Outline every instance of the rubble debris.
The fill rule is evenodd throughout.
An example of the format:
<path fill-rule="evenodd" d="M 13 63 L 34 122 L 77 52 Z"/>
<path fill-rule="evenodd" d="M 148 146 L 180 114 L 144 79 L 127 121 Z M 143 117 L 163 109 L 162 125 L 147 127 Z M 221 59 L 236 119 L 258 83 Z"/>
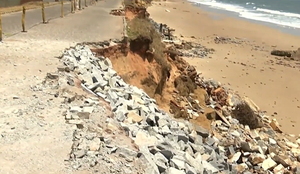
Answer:
<path fill-rule="evenodd" d="M 125 13 L 124 9 L 114 9 L 112 10 L 111 10 L 110 14 L 117 16 L 125 16 Z"/>
<path fill-rule="evenodd" d="M 226 37 L 222 37 L 216 36 L 214 40 L 216 44 L 227 44 L 231 43 L 236 44 L 240 44 L 244 42 L 244 41 L 238 38 L 234 38 L 234 39 Z"/>
<path fill-rule="evenodd" d="M 77 45 L 77 47 L 66 50 L 61 60 L 72 71 L 68 72 L 60 72 L 58 81 L 66 80 L 70 73 L 77 76 L 88 89 L 96 96 L 108 102 L 114 115 L 103 122 L 101 128 L 90 123 L 94 119 L 101 115 L 95 114 L 99 108 L 94 97 L 85 100 L 88 105 L 82 104 L 68 103 L 71 107 L 67 110 L 68 120 L 78 120 L 69 124 L 82 125 L 74 131 L 73 147 L 70 156 L 70 162 L 76 171 L 87 166 L 95 168 L 99 165 L 99 160 L 103 160 L 112 165 L 115 173 L 126 173 L 138 161 L 147 164 L 147 166 L 140 165 L 139 169 L 135 168 L 131 171 L 143 170 L 142 174 L 148 171 L 159 173 L 173 172 L 184 173 L 214 173 L 221 172 L 225 173 L 248 172 L 264 173 L 268 171 L 277 172 L 292 172 L 296 170 L 294 166 L 299 166 L 298 162 L 294 160 L 300 153 L 299 146 L 286 139 L 284 134 L 277 133 L 270 127 L 257 128 L 247 124 L 243 125 L 233 116 L 222 116 L 220 110 L 215 114 L 221 116 L 221 120 L 212 120 L 213 131 L 209 131 L 198 125 L 193 124 L 185 120 L 177 120 L 158 108 L 155 100 L 151 98 L 143 91 L 134 86 L 126 84 L 113 69 L 109 59 L 104 57 L 95 57 L 87 46 Z M 218 105 L 214 100 L 220 100 L 219 105 L 224 104 L 221 108 L 234 109 L 246 109 L 250 115 L 257 113 L 244 101 L 242 105 L 235 104 L 231 106 L 227 103 L 223 103 L 225 98 L 230 97 L 228 89 L 221 88 L 220 84 L 211 80 L 206 80 L 197 76 L 196 80 L 198 85 L 206 89 L 211 89 L 207 96 L 210 98 L 209 105 Z M 109 136 L 123 132 L 135 143 L 130 147 L 124 147 Z M 173 102 L 176 107 L 187 111 L 187 107 L 197 111 L 191 93 L 182 100 L 188 105 L 180 105 L 177 101 Z M 112 161 L 118 157 L 123 157 L 117 163 Z M 225 92 L 225 97 L 217 97 Z M 182 74 L 188 74 L 189 71 L 183 71 Z M 286 154 L 288 148 L 291 153 Z M 213 99 L 212 95 L 218 96 Z M 104 129 L 107 133 L 103 134 Z"/>
<path fill-rule="evenodd" d="M 283 57 L 290 58 L 290 60 L 293 60 L 300 61 L 300 48 L 296 49 L 298 50 L 274 50 L 271 51 L 271 55 Z"/>
<path fill-rule="evenodd" d="M 155 22 L 154 20 L 150 19 L 150 21 L 154 26 L 155 27 L 157 32 L 161 33 L 163 42 L 166 43 L 168 48 L 165 52 L 169 53 L 172 57 L 176 56 L 191 57 L 198 57 L 202 58 L 208 56 L 208 54 L 212 54 L 215 50 L 214 49 L 210 49 L 205 47 L 199 43 L 193 42 L 189 42 L 182 40 L 179 39 L 172 34 L 175 30 L 170 28 L 165 24 L 160 23 L 160 24 Z"/>

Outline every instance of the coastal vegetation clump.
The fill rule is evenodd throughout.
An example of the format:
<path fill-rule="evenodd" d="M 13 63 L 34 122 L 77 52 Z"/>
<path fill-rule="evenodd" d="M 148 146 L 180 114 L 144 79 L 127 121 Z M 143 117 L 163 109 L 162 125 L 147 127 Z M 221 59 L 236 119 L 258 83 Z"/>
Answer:
<path fill-rule="evenodd" d="M 171 69 L 171 65 L 168 63 L 166 55 L 164 53 L 166 47 L 162 41 L 161 35 L 155 28 L 151 22 L 146 14 L 141 14 L 141 10 L 134 10 L 139 13 L 132 19 L 127 21 L 128 25 L 127 26 L 128 41 L 130 42 L 130 50 L 135 53 L 139 54 L 143 59 L 147 59 L 151 63 L 153 60 L 161 66 L 160 75 L 160 80 L 154 93 L 161 95 L 166 81 L 170 74 Z M 147 6 L 141 6 L 145 8 Z"/>

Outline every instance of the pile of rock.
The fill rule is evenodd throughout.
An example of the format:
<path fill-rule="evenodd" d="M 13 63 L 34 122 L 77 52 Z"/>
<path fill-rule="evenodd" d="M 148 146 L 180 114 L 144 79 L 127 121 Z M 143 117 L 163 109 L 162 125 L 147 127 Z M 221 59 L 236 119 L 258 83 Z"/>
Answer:
<path fill-rule="evenodd" d="M 299 49 L 293 51 L 281 50 L 275 50 L 271 51 L 271 55 L 283 57 L 290 58 L 290 60 L 294 60 L 299 61 L 300 59 L 300 48 L 297 48 Z"/>
<path fill-rule="evenodd" d="M 240 44 L 244 42 L 243 40 L 237 38 L 231 39 L 233 38 L 223 37 L 216 36 L 214 40 L 216 44 Z"/>
<path fill-rule="evenodd" d="M 111 10 L 110 14 L 117 16 L 124 16 L 125 14 L 125 13 L 124 9 L 115 9 Z"/>
<path fill-rule="evenodd" d="M 181 40 L 172 34 L 173 30 L 174 32 L 175 30 L 170 28 L 165 24 L 160 24 L 151 19 L 149 19 L 150 21 L 153 25 L 158 33 L 161 33 L 163 42 L 167 44 L 167 47 L 174 47 L 174 51 L 175 50 L 179 53 L 176 53 L 180 56 L 187 57 L 200 57 L 200 58 L 208 56 L 208 54 L 212 54 L 214 51 L 213 49 L 209 49 L 202 45 L 198 43 L 194 42 L 189 42 L 182 40 Z"/>
<path fill-rule="evenodd" d="M 158 108 L 155 100 L 150 98 L 145 92 L 124 82 L 113 69 L 109 58 L 95 57 L 87 46 L 78 45 L 66 51 L 61 59 L 65 66 L 59 76 L 65 77 L 76 76 L 81 80 L 81 87 L 95 96 L 84 101 L 80 107 L 76 106 L 70 107 L 65 115 L 68 122 L 77 126 L 74 136 L 74 142 L 71 155 L 72 165 L 76 168 L 86 165 L 93 166 L 99 164 L 101 160 L 116 164 L 119 173 L 130 173 L 127 169 L 132 167 L 136 162 L 141 161 L 147 165 L 140 165 L 144 169 L 143 173 L 216 173 L 220 172 L 227 173 L 265 173 L 270 170 L 274 173 L 293 172 L 299 172 L 300 149 L 298 144 L 290 142 L 286 135 L 279 133 L 278 124 L 274 121 L 269 121 L 269 127 L 254 129 L 240 124 L 238 120 L 232 117 L 230 111 L 225 115 L 218 111 L 218 106 L 222 109 L 229 106 L 234 109 L 235 104 L 234 100 L 240 101 L 240 98 L 235 98 L 217 82 L 200 78 L 196 78 L 198 84 L 202 84 L 204 88 L 214 91 L 210 94 L 210 105 L 217 109 L 215 119 L 212 123 L 212 133 L 198 125 L 194 125 L 187 121 L 173 119 L 166 113 Z M 94 119 L 103 119 L 103 114 L 97 114 L 98 97 L 102 98 L 110 104 L 113 115 L 105 118 L 96 128 L 90 125 L 92 112 Z M 128 147 L 123 147 L 114 137 L 118 131 L 124 132 L 134 142 Z M 217 96 L 226 93 L 226 101 L 231 100 L 225 104 L 222 98 Z M 195 72 L 191 68 L 184 74 L 188 76 Z M 110 132 L 114 132 L 113 136 L 107 138 Z M 132 173 L 142 169 L 135 168 Z M 114 163 L 112 159 L 117 159 L 118 163 Z M 123 168 L 126 162 L 131 164 Z M 96 131 L 100 127 L 102 132 Z M 252 110 L 256 105 L 251 105 Z M 124 157 L 119 160 L 118 156 Z"/>
<path fill-rule="evenodd" d="M 138 158 L 147 161 L 147 166 L 145 173 L 203 173 L 214 173 L 220 171 L 225 171 L 230 174 L 233 169 L 226 162 L 227 158 L 223 151 L 218 146 L 218 140 L 210 135 L 208 131 L 198 126 L 194 126 L 185 121 L 181 122 L 173 119 L 163 111 L 158 109 L 155 100 L 150 98 L 145 92 L 133 86 L 126 84 L 113 70 L 109 59 L 103 57 L 95 58 L 89 48 L 82 46 L 76 46 L 76 48 L 66 51 L 62 59 L 67 69 L 76 74 L 82 81 L 81 86 L 96 96 L 100 96 L 109 103 L 114 114 L 113 120 L 119 123 L 119 126 L 122 127 L 138 147 L 139 151 L 134 155 L 134 159 Z M 74 154 L 74 158 L 76 159 L 85 155 L 82 148 Z M 84 107 L 80 108 L 70 108 L 70 112 L 74 110 L 78 112 L 83 112 Z M 104 139 L 100 137 L 96 144 L 100 144 Z M 76 125 L 81 124 L 77 120 L 83 120 L 77 117 Z M 85 135 L 80 135 L 76 140 Z M 78 126 L 80 130 L 83 126 Z M 69 115 L 68 119 L 73 117 Z M 83 118 L 88 119 L 84 115 Z M 203 156 L 208 157 L 203 159 Z"/>
<path fill-rule="evenodd" d="M 206 57 L 214 52 L 214 49 L 210 49 L 198 43 L 192 42 L 181 41 L 181 44 L 177 44 L 177 43 L 174 44 L 177 49 L 181 54 L 181 56 L 186 57 L 196 57 L 201 58 Z"/>

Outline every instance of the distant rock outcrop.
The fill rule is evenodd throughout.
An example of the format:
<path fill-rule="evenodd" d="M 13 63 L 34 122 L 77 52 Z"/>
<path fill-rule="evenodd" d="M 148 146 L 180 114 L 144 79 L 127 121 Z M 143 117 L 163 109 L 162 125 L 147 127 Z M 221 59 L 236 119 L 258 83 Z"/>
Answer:
<path fill-rule="evenodd" d="M 298 60 L 299 62 L 300 58 L 300 48 L 297 48 L 299 49 L 294 51 L 286 50 L 275 50 L 271 51 L 271 55 L 272 55 L 283 57 L 287 57 L 292 59 L 290 60 Z"/>

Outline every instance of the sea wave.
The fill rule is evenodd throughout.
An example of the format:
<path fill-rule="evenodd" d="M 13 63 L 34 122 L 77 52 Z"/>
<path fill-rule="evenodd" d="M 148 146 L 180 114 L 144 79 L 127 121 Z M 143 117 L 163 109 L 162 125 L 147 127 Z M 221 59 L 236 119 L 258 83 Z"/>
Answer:
<path fill-rule="evenodd" d="M 229 4 L 220 2 L 213 0 L 188 0 L 193 3 L 200 4 L 208 6 L 212 8 L 224 10 L 237 13 L 240 17 L 249 19 L 259 21 L 276 24 L 279 25 L 294 28 L 299 28 L 300 30 L 300 14 L 279 11 L 263 8 L 257 8 L 253 2 L 249 2 L 245 3 L 245 6 L 233 4 Z"/>
<path fill-rule="evenodd" d="M 287 12 L 283 12 L 274 10 L 264 9 L 262 8 L 258 8 L 255 10 L 259 11 L 272 14 L 281 15 L 285 16 L 299 18 L 300 20 L 300 14 L 291 13 Z"/>

